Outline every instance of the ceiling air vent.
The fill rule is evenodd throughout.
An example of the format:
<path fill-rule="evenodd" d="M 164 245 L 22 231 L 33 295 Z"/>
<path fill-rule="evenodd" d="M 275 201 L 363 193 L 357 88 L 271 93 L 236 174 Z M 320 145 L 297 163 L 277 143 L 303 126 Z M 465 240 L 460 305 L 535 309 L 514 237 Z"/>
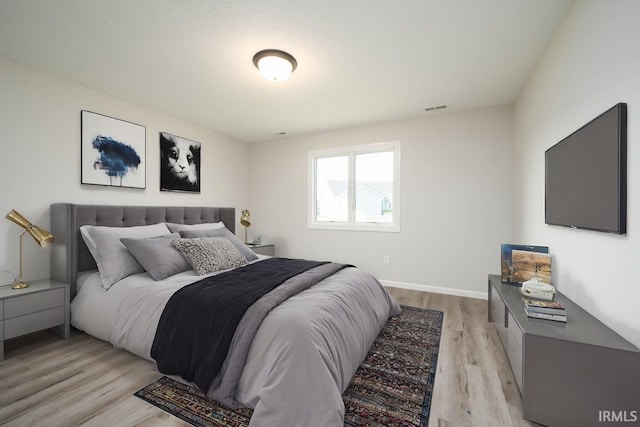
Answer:
<path fill-rule="evenodd" d="M 447 108 L 447 105 L 437 105 L 439 106 L 434 106 L 425 108 L 425 111 L 430 111 L 441 110 Z"/>

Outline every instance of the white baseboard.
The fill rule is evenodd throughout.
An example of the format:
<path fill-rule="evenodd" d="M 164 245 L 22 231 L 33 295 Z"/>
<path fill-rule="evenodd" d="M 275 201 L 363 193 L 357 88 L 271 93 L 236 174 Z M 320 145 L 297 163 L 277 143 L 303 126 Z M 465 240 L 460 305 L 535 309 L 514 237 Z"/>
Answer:
<path fill-rule="evenodd" d="M 380 280 L 380 283 L 384 286 L 407 289 L 451 295 L 487 300 L 489 295 L 485 292 L 481 292 L 441 287 L 410 283 L 385 280 Z"/>

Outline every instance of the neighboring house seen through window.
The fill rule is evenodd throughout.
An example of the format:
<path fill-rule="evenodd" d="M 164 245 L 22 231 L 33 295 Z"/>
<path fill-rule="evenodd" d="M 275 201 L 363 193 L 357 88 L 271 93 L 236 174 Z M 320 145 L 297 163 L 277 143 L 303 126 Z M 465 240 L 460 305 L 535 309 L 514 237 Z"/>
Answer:
<path fill-rule="evenodd" d="M 309 228 L 382 231 L 399 231 L 400 157 L 400 141 L 309 152 Z"/>

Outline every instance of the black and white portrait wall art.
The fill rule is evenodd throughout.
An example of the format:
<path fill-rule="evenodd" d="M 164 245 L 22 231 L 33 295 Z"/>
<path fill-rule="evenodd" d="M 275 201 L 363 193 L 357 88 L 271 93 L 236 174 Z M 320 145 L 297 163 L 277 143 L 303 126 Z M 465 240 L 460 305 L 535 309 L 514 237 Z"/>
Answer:
<path fill-rule="evenodd" d="M 160 173 L 160 187 L 161 191 L 180 191 L 185 192 L 200 193 L 201 144 L 197 142 L 170 134 L 165 132 L 160 132 L 160 152 L 161 156 Z"/>
<path fill-rule="evenodd" d="M 144 189 L 146 185 L 146 176 L 145 172 L 146 128 L 140 125 L 88 111 L 82 109 L 81 114 L 81 183 L 106 186 L 138 188 Z"/>

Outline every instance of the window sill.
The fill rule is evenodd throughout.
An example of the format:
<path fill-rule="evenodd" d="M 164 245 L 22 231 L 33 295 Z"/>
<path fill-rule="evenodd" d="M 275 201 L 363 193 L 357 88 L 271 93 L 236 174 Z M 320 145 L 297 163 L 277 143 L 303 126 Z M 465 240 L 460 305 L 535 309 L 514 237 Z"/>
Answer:
<path fill-rule="evenodd" d="M 324 230 L 356 231 L 381 232 L 400 232 L 400 228 L 399 225 L 373 223 L 369 224 L 340 223 L 329 222 L 320 222 L 316 223 L 309 223 L 307 229 Z"/>

